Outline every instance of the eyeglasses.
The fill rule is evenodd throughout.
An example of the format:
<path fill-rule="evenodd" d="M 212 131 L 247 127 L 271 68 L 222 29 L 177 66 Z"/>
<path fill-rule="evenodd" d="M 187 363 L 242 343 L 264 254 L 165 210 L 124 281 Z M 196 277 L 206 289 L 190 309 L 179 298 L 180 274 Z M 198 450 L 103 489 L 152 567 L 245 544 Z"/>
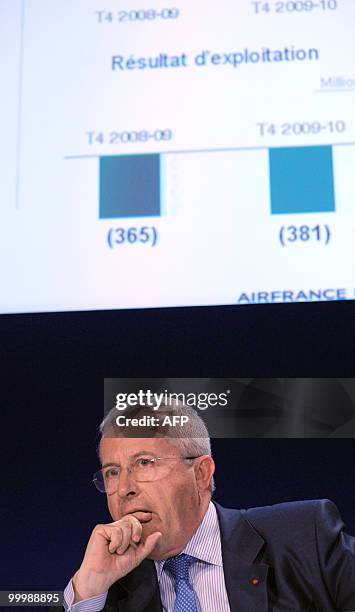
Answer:
<path fill-rule="evenodd" d="M 161 479 L 169 474 L 172 466 L 169 462 L 179 460 L 192 460 L 198 458 L 198 456 L 188 457 L 178 457 L 141 457 L 137 458 L 126 468 L 133 476 L 137 482 L 149 482 Z M 96 472 L 93 476 L 93 482 L 98 490 L 109 495 L 117 491 L 120 475 L 123 469 L 121 466 L 113 464 L 107 466 Z"/>

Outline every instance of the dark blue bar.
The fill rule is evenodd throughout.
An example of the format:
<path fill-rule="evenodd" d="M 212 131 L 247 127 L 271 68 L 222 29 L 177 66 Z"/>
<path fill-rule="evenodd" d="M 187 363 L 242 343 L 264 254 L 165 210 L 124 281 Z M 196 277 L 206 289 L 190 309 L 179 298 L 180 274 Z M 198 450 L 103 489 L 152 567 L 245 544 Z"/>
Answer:
<path fill-rule="evenodd" d="M 161 212 L 160 199 L 160 154 L 146 154 L 144 155 L 104 156 L 100 158 L 100 210 L 99 215 L 101 219 L 131 217 L 159 216 Z"/>

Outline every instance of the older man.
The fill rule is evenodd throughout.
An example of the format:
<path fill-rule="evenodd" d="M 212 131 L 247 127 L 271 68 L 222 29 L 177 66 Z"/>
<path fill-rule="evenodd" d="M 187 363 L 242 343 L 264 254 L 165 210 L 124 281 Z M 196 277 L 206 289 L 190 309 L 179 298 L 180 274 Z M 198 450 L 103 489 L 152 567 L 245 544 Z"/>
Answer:
<path fill-rule="evenodd" d="M 206 427 L 194 409 L 183 407 L 162 407 L 159 412 L 160 423 L 149 421 L 147 427 L 131 422 L 127 425 L 116 426 L 117 411 L 111 411 L 101 425 L 102 436 L 99 449 L 102 467 L 93 478 L 98 489 L 105 493 L 113 523 L 94 527 L 82 563 L 65 592 L 66 608 L 73 611 L 163 612 L 218 612 L 355 611 L 355 539 L 343 532 L 343 524 L 334 505 L 327 500 L 285 503 L 270 507 L 242 510 L 227 510 L 212 502 L 214 464 Z M 187 416 L 183 424 L 161 426 L 162 416 Z M 140 416 L 148 413 L 143 407 Z"/>

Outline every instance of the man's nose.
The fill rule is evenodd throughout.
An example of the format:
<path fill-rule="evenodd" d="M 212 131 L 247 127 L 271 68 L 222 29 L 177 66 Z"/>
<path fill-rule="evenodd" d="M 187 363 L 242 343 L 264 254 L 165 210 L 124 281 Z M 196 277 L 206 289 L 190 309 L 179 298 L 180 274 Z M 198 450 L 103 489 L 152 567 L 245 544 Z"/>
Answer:
<path fill-rule="evenodd" d="M 132 496 L 136 495 L 138 491 L 137 484 L 133 477 L 132 478 L 132 473 L 130 468 L 125 468 L 120 471 L 117 491 L 119 496 L 123 498 L 123 497 Z"/>

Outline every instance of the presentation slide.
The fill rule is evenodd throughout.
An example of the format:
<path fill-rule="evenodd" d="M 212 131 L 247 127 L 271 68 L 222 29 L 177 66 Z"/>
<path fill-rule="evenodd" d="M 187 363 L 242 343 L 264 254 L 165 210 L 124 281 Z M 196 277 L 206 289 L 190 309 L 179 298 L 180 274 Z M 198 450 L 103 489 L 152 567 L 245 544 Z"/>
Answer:
<path fill-rule="evenodd" d="M 1 40 L 0 186 L 1 280 L 0 311 L 4 313 L 37 312 L 350 300 L 355 298 L 355 35 L 355 3 L 349 0 L 218 0 L 0 0 Z"/>

